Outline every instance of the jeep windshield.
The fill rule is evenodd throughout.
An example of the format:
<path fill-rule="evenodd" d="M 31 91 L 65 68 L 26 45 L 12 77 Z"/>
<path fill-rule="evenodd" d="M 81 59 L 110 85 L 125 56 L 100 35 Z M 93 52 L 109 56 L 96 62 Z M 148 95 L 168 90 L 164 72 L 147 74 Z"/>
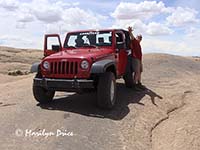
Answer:
<path fill-rule="evenodd" d="M 95 47 L 112 46 L 112 32 L 110 31 L 87 31 L 89 32 L 84 32 L 68 33 L 64 44 L 64 48 L 72 48 L 89 47 Z"/>

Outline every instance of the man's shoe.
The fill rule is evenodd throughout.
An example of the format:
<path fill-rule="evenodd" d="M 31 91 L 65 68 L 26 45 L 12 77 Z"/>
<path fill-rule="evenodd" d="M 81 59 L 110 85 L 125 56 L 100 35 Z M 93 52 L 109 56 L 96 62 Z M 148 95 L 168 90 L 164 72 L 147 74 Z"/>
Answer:
<path fill-rule="evenodd" d="M 138 82 L 137 87 L 143 90 L 144 90 L 148 89 L 143 85 L 140 83 L 139 84 Z"/>
<path fill-rule="evenodd" d="M 132 89 L 135 91 L 144 91 L 136 85 L 134 85 Z"/>

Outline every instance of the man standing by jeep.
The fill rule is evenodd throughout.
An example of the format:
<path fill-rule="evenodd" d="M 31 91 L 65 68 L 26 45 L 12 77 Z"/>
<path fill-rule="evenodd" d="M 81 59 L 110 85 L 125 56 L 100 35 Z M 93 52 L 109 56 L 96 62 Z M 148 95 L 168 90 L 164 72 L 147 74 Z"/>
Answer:
<path fill-rule="evenodd" d="M 131 43 L 130 48 L 131 46 L 132 58 L 132 65 L 134 72 L 133 79 L 134 85 L 133 89 L 138 91 L 145 90 L 145 88 L 141 83 L 141 74 L 143 70 L 142 61 L 142 49 L 140 43 L 142 39 L 142 35 L 137 35 L 135 38 L 132 32 L 133 31 L 132 27 L 129 26 L 128 29 L 130 35 Z"/>

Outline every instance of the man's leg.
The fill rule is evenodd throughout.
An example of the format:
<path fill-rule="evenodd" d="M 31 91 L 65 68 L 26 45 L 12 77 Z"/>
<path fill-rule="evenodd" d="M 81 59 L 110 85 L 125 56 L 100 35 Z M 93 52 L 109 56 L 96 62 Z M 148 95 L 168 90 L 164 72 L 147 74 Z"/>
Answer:
<path fill-rule="evenodd" d="M 139 89 L 137 85 L 139 81 L 140 76 L 140 72 L 139 61 L 137 59 L 133 58 L 133 63 L 132 64 L 134 68 L 133 79 L 134 84 L 133 89 L 137 91 L 141 91 L 141 90 L 140 87 Z"/>
<path fill-rule="evenodd" d="M 138 80 L 138 67 L 137 60 L 134 58 L 132 58 L 132 66 L 133 74 L 132 72 L 133 78 L 133 83 L 136 84 Z"/>
<path fill-rule="evenodd" d="M 139 75 L 138 79 L 138 83 L 142 84 L 141 83 L 141 77 L 143 70 L 143 68 L 141 60 L 139 60 L 139 73 L 138 77 Z"/>
<path fill-rule="evenodd" d="M 132 56 L 128 55 L 127 58 L 127 63 L 126 67 L 125 74 L 123 77 L 126 83 L 126 81 L 128 81 L 126 85 L 127 87 L 132 88 L 134 83 L 133 80 L 134 79 L 133 76 L 134 75 L 133 72 L 134 71 L 132 65 Z M 131 80 L 132 78 L 132 82 Z"/>
<path fill-rule="evenodd" d="M 140 81 L 141 75 L 141 69 L 140 60 L 138 59 L 136 59 L 136 84 Z"/>
<path fill-rule="evenodd" d="M 142 89 L 142 90 L 146 90 L 146 88 L 143 84 L 142 86 L 141 79 L 141 78 L 143 70 L 143 66 L 141 60 L 140 63 L 140 71 L 138 83 L 138 87 Z"/>

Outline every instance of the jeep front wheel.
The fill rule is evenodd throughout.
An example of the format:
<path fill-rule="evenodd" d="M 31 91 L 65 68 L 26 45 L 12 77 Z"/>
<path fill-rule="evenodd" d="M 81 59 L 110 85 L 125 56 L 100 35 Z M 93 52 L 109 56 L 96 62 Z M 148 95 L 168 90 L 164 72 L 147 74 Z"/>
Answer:
<path fill-rule="evenodd" d="M 105 73 L 101 75 L 100 74 L 97 90 L 97 100 L 98 106 L 106 109 L 110 109 L 115 105 L 116 99 L 116 80 L 114 74 L 111 72 L 107 72 Z"/>
<path fill-rule="evenodd" d="M 42 104 L 51 102 L 53 99 L 55 92 L 56 91 L 50 91 L 43 88 L 39 86 L 33 86 L 33 93 L 34 97 L 36 100 L 37 101 Z"/>

